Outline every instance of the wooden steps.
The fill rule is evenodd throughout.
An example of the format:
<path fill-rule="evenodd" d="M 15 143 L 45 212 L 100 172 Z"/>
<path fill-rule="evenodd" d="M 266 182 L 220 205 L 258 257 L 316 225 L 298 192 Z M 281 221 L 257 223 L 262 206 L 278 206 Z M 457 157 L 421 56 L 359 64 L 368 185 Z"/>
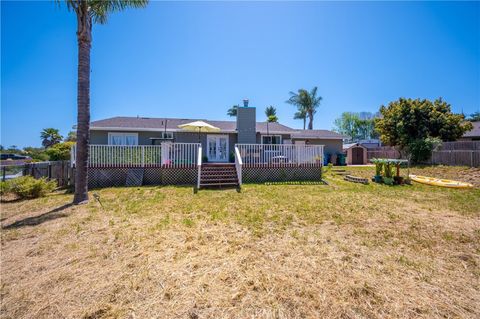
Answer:
<path fill-rule="evenodd" d="M 207 163 L 202 165 L 201 169 L 200 180 L 200 188 L 239 188 L 238 178 L 235 166 L 235 164 L 227 163 Z"/>

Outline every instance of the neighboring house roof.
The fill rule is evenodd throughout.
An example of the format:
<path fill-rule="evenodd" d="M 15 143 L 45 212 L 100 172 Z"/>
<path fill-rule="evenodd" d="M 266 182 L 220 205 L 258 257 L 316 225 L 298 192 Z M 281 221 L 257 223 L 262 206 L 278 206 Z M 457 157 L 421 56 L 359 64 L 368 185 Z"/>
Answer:
<path fill-rule="evenodd" d="M 181 131 L 178 125 L 184 124 L 195 121 L 203 121 L 216 127 L 220 128 L 221 132 L 236 132 L 236 121 L 216 121 L 201 119 L 189 119 L 167 118 L 156 118 L 134 117 L 114 117 L 108 119 L 93 121 L 90 126 L 90 130 L 118 130 L 141 131 L 160 131 L 165 129 L 169 131 Z M 290 134 L 295 131 L 295 130 L 279 123 L 268 123 L 268 131 L 266 122 L 256 122 L 256 131 L 264 134 L 268 133 L 273 134 Z"/>
<path fill-rule="evenodd" d="M 473 126 L 473 129 L 467 132 L 462 136 L 467 138 L 472 137 L 480 137 L 480 121 L 474 121 L 476 122 L 471 122 Z"/>
<path fill-rule="evenodd" d="M 343 139 L 347 137 L 345 136 L 340 134 L 332 131 L 326 130 L 295 130 L 291 135 L 292 139 Z"/>

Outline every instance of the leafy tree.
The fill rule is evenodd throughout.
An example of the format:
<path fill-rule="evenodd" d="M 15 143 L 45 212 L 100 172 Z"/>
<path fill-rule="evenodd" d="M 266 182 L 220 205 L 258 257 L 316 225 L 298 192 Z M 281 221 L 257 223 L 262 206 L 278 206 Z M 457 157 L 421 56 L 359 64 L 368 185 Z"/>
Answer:
<path fill-rule="evenodd" d="M 378 138 L 378 134 L 375 129 L 375 124 L 374 120 L 375 116 L 372 113 L 366 112 L 355 113 L 351 112 L 343 112 L 341 117 L 336 119 L 334 122 L 335 127 L 334 130 L 342 134 L 350 137 L 352 141 L 357 141 L 363 139 L 371 139 Z"/>
<path fill-rule="evenodd" d="M 308 129 L 311 130 L 313 129 L 313 125 L 314 115 L 321 103 L 322 97 L 317 95 L 318 88 L 314 87 L 310 92 L 304 89 L 298 89 L 297 93 L 293 92 L 289 92 L 290 98 L 286 102 L 297 107 L 297 112 L 300 112 L 298 115 L 303 111 L 309 119 Z"/>
<path fill-rule="evenodd" d="M 64 140 L 66 142 L 76 142 L 76 131 L 70 131 L 67 136 Z"/>
<path fill-rule="evenodd" d="M 25 147 L 24 146 L 22 154 L 29 156 L 35 161 L 45 161 L 49 160 L 49 157 L 47 153 L 46 152 L 45 148 Z"/>
<path fill-rule="evenodd" d="M 239 105 L 233 105 L 232 107 L 227 110 L 227 115 L 232 117 L 236 117 L 237 115 L 237 111 L 239 107 Z"/>
<path fill-rule="evenodd" d="M 425 148 L 432 150 L 435 144 L 431 139 L 436 138 L 442 141 L 453 141 L 459 138 L 467 131 L 473 128 L 471 123 L 464 121 L 464 115 L 451 113 L 451 106 L 440 98 L 432 102 L 428 100 L 412 99 L 401 98 L 397 101 L 392 102 L 387 106 L 381 106 L 380 111 L 382 117 L 375 120 L 375 126 L 380 135 L 382 141 L 387 144 L 397 146 L 403 151 L 410 155 L 412 159 L 417 162 L 425 160 Z"/>
<path fill-rule="evenodd" d="M 50 147 L 62 141 L 63 137 L 62 134 L 61 136 L 58 129 L 50 128 L 46 128 L 44 129 L 43 129 L 40 135 L 40 136 L 42 140 L 42 145 L 46 148 Z"/>
<path fill-rule="evenodd" d="M 470 121 L 480 121 L 480 112 L 478 111 L 476 112 L 471 114 L 469 118 L 467 119 Z"/>
<path fill-rule="evenodd" d="M 265 114 L 267 117 L 267 121 L 270 122 L 278 122 L 278 118 L 276 114 L 276 108 L 273 106 L 267 106 L 265 110 Z"/>
<path fill-rule="evenodd" d="M 64 142 L 56 144 L 55 145 L 47 149 L 46 152 L 48 155 L 51 161 L 69 160 L 70 159 L 71 147 L 76 143 L 74 142 Z"/>
<path fill-rule="evenodd" d="M 90 111 L 90 53 L 92 38 L 92 27 L 93 23 L 105 24 L 110 13 L 117 11 L 121 11 L 129 7 L 145 7 L 149 0 L 65 0 L 68 9 L 75 12 L 77 23 L 78 61 L 77 106 L 77 137 L 76 160 L 75 193 L 73 203 L 79 204 L 88 202 L 87 181 L 87 168 L 89 137 Z"/>
<path fill-rule="evenodd" d="M 334 130 L 341 134 L 348 136 L 353 140 L 357 140 L 359 135 L 358 123 L 360 119 L 357 113 L 348 112 L 344 112 L 341 116 L 334 121 L 335 128 Z"/>
<path fill-rule="evenodd" d="M 278 117 L 275 115 L 270 115 L 269 117 L 268 115 L 267 122 L 278 122 Z"/>

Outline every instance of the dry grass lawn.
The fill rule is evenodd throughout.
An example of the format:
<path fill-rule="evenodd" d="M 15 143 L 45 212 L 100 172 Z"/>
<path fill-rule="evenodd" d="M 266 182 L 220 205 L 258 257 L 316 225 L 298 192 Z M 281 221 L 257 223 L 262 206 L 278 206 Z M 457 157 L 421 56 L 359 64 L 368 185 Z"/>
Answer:
<path fill-rule="evenodd" d="M 330 172 L 326 175 L 330 185 L 245 185 L 241 194 L 234 190 L 202 191 L 195 195 L 190 187 L 152 187 L 103 189 L 94 191 L 100 196 L 103 207 L 95 200 L 84 206 L 69 206 L 72 195 L 60 193 L 36 200 L 3 202 L 1 206 L 1 318 L 480 318 L 480 189 L 458 190 L 419 185 L 394 187 L 348 183 Z M 428 168 L 430 175 L 458 176 L 467 169 Z M 373 168 L 350 168 L 357 175 L 373 175 Z"/>

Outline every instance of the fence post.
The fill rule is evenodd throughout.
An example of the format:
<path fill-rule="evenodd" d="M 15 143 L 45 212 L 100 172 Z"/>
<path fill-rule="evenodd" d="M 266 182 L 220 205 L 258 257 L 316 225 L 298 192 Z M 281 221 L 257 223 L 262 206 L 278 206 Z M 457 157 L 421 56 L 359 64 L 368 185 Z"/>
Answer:
<path fill-rule="evenodd" d="M 52 169 L 51 162 L 49 162 L 48 165 L 47 174 L 48 180 L 51 180 L 52 174 Z"/>
<path fill-rule="evenodd" d="M 473 166 L 473 158 L 474 152 L 473 149 L 470 153 L 471 165 L 472 168 Z"/>
<path fill-rule="evenodd" d="M 4 166 L 2 166 L 2 181 L 5 181 L 6 177 L 6 167 Z"/>

